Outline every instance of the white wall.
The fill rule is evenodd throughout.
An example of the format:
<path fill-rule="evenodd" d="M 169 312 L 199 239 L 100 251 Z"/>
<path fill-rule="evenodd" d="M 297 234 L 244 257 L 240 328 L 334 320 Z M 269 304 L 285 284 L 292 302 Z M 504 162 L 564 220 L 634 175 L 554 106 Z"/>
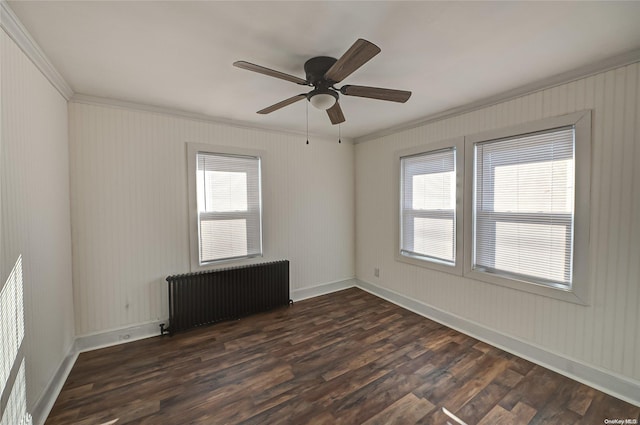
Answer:
<path fill-rule="evenodd" d="M 186 156 L 186 141 L 264 150 L 267 154 L 263 161 L 263 228 L 265 260 L 290 259 L 292 292 L 354 277 L 354 151 L 353 144 L 315 138 L 306 146 L 304 136 L 242 128 L 157 113 L 112 106 L 70 102 L 70 156 L 74 294 L 77 336 L 81 336 L 166 319 L 168 315 L 166 276 L 190 271 L 189 253 Z"/>
<path fill-rule="evenodd" d="M 640 385 L 640 196 L 640 104 L 639 64 L 627 66 L 450 118 L 356 145 L 356 274 L 358 279 L 395 292 L 432 307 L 562 356 L 633 381 Z M 396 203 L 393 170 L 393 153 L 398 150 L 585 109 L 593 109 L 590 270 L 593 299 L 591 306 L 582 306 L 410 265 L 394 259 L 394 237 L 396 224 L 393 219 Z M 380 278 L 374 276 L 374 267 L 380 267 Z"/>
<path fill-rule="evenodd" d="M 0 162 L 1 208 L 0 288 L 4 292 L 0 328 L 3 338 L 0 354 L 2 364 L 15 371 L 24 357 L 26 373 L 26 408 L 31 414 L 71 348 L 74 335 L 72 292 L 70 224 L 69 187 L 68 126 L 67 102 L 29 60 L 4 31 L 0 29 L 1 57 L 1 95 L 2 113 Z M 19 258 L 22 258 L 22 273 L 16 276 L 16 296 L 10 296 L 7 280 Z M 6 339 L 9 333 L 16 335 L 24 320 L 24 338 L 18 338 L 16 344 L 20 349 L 13 354 Z M 17 378 L 2 381 L 0 391 L 7 392 L 22 385 Z M 25 310 L 9 315 L 9 303 L 20 306 L 20 293 Z"/>

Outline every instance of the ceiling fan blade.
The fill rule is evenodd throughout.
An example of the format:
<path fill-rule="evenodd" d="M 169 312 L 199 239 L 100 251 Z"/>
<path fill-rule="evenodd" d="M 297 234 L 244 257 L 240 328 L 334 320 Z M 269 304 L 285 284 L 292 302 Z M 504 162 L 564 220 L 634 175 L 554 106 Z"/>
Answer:
<path fill-rule="evenodd" d="M 306 94 L 299 94 L 270 106 L 261 110 L 256 113 L 261 114 L 268 114 L 298 101 L 302 99 L 306 98 Z"/>
<path fill-rule="evenodd" d="M 244 61 L 237 61 L 233 63 L 233 66 L 244 69 L 263 74 L 269 76 L 281 79 L 303 85 L 307 85 L 306 80 L 284 73 L 254 64 Z"/>
<path fill-rule="evenodd" d="M 325 78 L 334 82 L 340 82 L 371 59 L 381 51 L 379 47 L 369 41 L 362 39 L 358 39 L 329 69 L 325 74 Z"/>
<path fill-rule="evenodd" d="M 343 95 L 362 97 L 376 99 L 404 103 L 409 99 L 412 93 L 408 91 L 380 88 L 354 85 L 346 85 L 341 88 L 340 91 Z"/>
<path fill-rule="evenodd" d="M 334 105 L 331 108 L 327 109 L 327 113 L 333 125 L 345 122 L 345 118 L 338 101 L 336 101 Z"/>

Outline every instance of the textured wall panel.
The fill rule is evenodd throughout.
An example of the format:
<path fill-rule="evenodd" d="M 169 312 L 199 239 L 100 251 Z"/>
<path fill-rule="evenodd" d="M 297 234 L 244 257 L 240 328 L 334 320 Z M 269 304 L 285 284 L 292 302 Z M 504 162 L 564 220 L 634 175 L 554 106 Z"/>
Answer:
<path fill-rule="evenodd" d="M 640 109 L 639 64 L 633 64 L 471 112 L 356 145 L 356 273 L 358 278 L 397 292 L 503 333 L 540 346 L 547 350 L 640 381 L 640 289 Z M 591 204 L 590 282 L 594 295 L 590 306 L 577 305 L 397 262 L 394 257 L 395 222 L 392 215 L 396 197 L 392 164 L 394 152 L 401 149 L 568 113 L 585 109 L 593 109 Z M 380 267 L 380 278 L 374 276 L 374 267 Z"/>
<path fill-rule="evenodd" d="M 22 348 L 25 357 L 27 409 L 30 413 L 70 349 L 74 334 L 72 295 L 69 190 L 68 123 L 67 102 L 29 60 L 4 31 L 0 31 L 1 52 L 0 56 L 2 113 L 0 165 L 1 199 L 1 229 L 0 288 L 5 287 L 8 278 L 20 257 L 22 262 L 22 272 L 14 278 L 18 285 L 17 291 L 23 295 L 24 314 L 18 314 L 16 320 L 24 320 L 24 336 Z M 1 346 L 0 355 L 7 354 Z"/>
<path fill-rule="evenodd" d="M 354 277 L 354 149 L 352 144 L 314 138 L 306 145 L 304 136 L 242 128 L 162 114 L 102 105 L 94 105 L 71 102 L 70 107 L 70 156 L 74 291 L 77 334 L 82 335 L 168 318 L 166 276 L 190 271 L 187 193 L 186 142 L 192 142 L 255 149 L 267 151 L 263 163 L 263 232 L 265 260 L 289 259 L 291 263 L 291 291 Z"/>

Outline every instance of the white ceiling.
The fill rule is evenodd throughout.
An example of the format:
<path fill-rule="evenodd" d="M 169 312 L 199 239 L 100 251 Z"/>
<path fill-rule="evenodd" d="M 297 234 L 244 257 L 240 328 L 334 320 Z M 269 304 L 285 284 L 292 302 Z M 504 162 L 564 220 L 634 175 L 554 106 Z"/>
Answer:
<path fill-rule="evenodd" d="M 170 108 L 263 127 L 305 131 L 305 102 L 299 102 L 268 115 L 259 115 L 254 112 L 303 91 L 299 85 L 232 67 L 233 61 L 244 60 L 304 78 L 303 64 L 309 58 L 320 55 L 339 57 L 359 37 L 377 44 L 383 51 L 342 83 L 412 90 L 412 98 L 405 104 L 342 96 L 341 105 L 347 120 L 342 126 L 342 136 L 356 138 L 470 103 L 640 48 L 640 2 L 304 2 L 70 1 L 10 1 L 10 7 L 76 93 Z M 309 131 L 318 134 L 338 134 L 324 112 L 309 108 Z"/>

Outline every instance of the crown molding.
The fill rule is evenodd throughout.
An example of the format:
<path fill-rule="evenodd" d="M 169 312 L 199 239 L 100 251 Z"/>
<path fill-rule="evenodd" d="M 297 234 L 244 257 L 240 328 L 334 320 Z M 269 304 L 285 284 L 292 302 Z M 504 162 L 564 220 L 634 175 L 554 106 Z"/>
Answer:
<path fill-rule="evenodd" d="M 53 65 L 23 25 L 5 0 L 0 0 L 0 26 L 42 73 L 67 101 L 73 96 L 73 90 Z"/>
<path fill-rule="evenodd" d="M 165 114 L 248 129 L 307 136 L 304 132 L 257 125 L 248 122 L 231 120 L 165 107 L 141 104 L 74 93 L 70 86 L 56 69 L 23 25 L 5 0 L 0 0 L 0 26 L 19 47 L 67 101 L 73 101 L 79 103 L 106 105 L 124 108 Z M 510 90 L 421 118 L 354 138 L 344 138 L 344 142 L 353 143 L 365 142 L 464 114 L 533 93 L 551 88 L 640 61 L 640 49 L 635 49 L 615 56 Z M 308 135 L 315 138 L 330 139 L 327 135 L 312 134 Z"/>
<path fill-rule="evenodd" d="M 635 63 L 640 61 L 640 48 L 622 53 L 591 64 L 539 80 L 535 82 L 463 105 L 430 115 L 419 119 L 394 126 L 362 136 L 354 138 L 354 144 L 369 141 L 432 123 L 464 114 L 533 93 L 555 87 L 617 68 Z"/>
<path fill-rule="evenodd" d="M 290 130 L 286 130 L 278 127 L 260 126 L 250 122 L 226 119 L 182 110 L 173 108 L 132 102 L 115 99 L 75 93 L 68 102 L 75 103 L 102 106 L 156 113 L 216 124 L 237 128 L 251 130 L 256 130 L 279 134 L 286 134 L 296 136 L 307 137 L 307 133 L 302 131 Z M 315 133 L 309 133 L 308 136 L 311 142 L 315 139 L 328 140 L 326 141 L 338 139 L 334 137 Z M 341 139 L 343 143 L 353 143 L 353 138 L 343 137 Z"/>

